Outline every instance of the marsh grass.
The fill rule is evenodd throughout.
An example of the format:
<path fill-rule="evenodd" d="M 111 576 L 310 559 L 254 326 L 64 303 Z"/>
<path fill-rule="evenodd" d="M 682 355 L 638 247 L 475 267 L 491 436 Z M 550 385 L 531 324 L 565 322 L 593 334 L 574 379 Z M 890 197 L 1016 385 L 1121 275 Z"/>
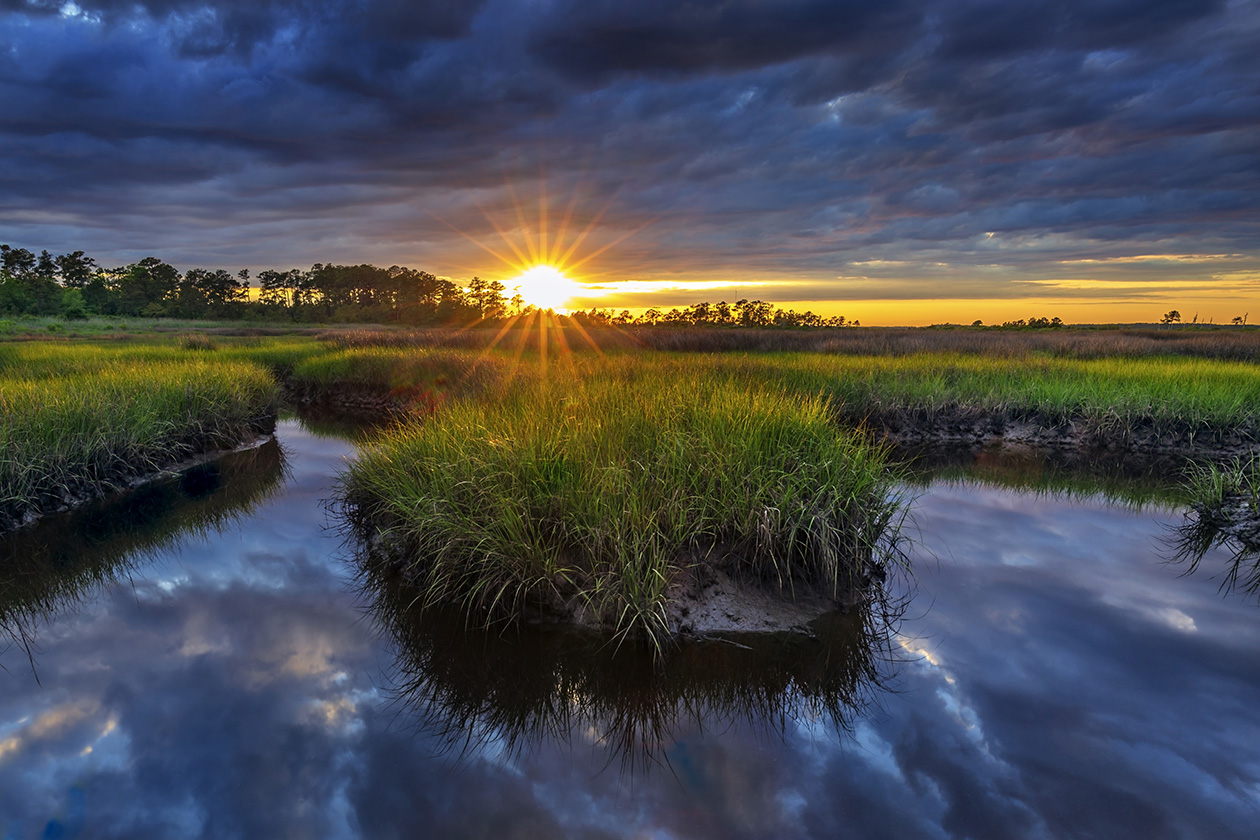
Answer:
<path fill-rule="evenodd" d="M 974 426 L 977 437 L 1000 432 L 1009 424 L 1028 424 L 1047 429 L 1069 427 L 1082 442 L 1124 449 L 1140 443 L 1153 450 L 1177 442 L 1183 449 L 1196 443 L 1254 443 L 1260 436 L 1253 406 L 1260 404 L 1260 381 L 1253 361 L 1260 358 L 1260 330 L 1049 330 L 1045 331 L 860 329 L 812 331 L 632 328 L 585 330 L 600 352 L 575 355 L 638 359 L 672 370 L 686 362 L 696 380 L 729 379 L 772 386 L 829 400 L 841 420 L 894 431 L 944 425 L 958 431 Z M 360 330 L 344 332 L 328 340 L 333 346 L 405 355 L 412 347 L 428 353 L 449 340 L 470 348 L 496 339 L 493 330 L 393 332 Z M 516 337 L 500 337 L 500 358 L 515 355 Z M 573 350 L 590 349 L 583 336 L 571 330 Z M 567 362 L 581 368 L 590 364 L 580 358 Z M 653 352 L 652 347 L 688 352 Z M 566 362 L 552 351 L 553 364 Z"/>
<path fill-rule="evenodd" d="M 391 389 L 418 387 L 442 391 L 457 387 L 475 390 L 499 383 L 506 372 L 507 363 L 502 356 L 474 353 L 459 350 L 424 348 L 401 349 L 378 347 L 366 347 L 325 352 L 305 360 L 295 366 L 292 375 L 295 380 L 330 387 L 349 385 L 376 386 Z"/>
<path fill-rule="evenodd" d="M 287 378 L 287 390 L 292 399 L 302 405 L 320 411 L 382 422 L 391 422 L 399 417 L 427 415 L 437 411 L 448 399 L 476 397 L 491 392 L 509 376 L 514 366 L 500 354 L 435 348 L 367 347 L 335 350 L 311 357 L 295 365 Z"/>
<path fill-rule="evenodd" d="M 1212 437 L 1237 436 L 1254 442 L 1258 436 L 1254 406 L 1260 403 L 1260 378 L 1252 364 L 1191 358 L 1137 358 L 1077 359 L 1048 357 L 998 358 L 960 354 L 921 354 L 906 356 L 830 356 L 815 354 L 707 356 L 713 371 L 745 380 L 774 382 L 796 392 L 826 396 L 844 420 L 888 427 L 920 424 L 929 428 L 934 422 L 985 423 L 998 432 L 1005 423 L 1032 423 L 1046 428 L 1074 423 L 1086 438 L 1125 447 L 1138 434 Z"/>
<path fill-rule="evenodd" d="M 279 405 L 278 388 L 265 370 L 253 364 L 196 358 L 177 361 L 111 360 L 106 364 L 90 353 L 63 366 L 61 375 L 7 367 L 0 375 L 0 527 L 12 526 L 26 519 L 111 490 L 196 454 L 233 447 L 272 427 Z"/>
<path fill-rule="evenodd" d="M 186 350 L 209 351 L 214 351 L 218 349 L 218 345 L 208 334 L 192 332 L 180 335 L 178 340 L 180 347 Z"/>
<path fill-rule="evenodd" d="M 757 328 L 640 326 L 578 328 L 561 324 L 540 332 L 536 321 L 521 322 L 503 331 L 491 328 L 461 329 L 434 328 L 418 330 L 367 328 L 328 330 L 320 333 L 321 340 L 336 348 L 387 347 L 441 347 L 481 350 L 493 344 L 506 348 L 537 349 L 541 335 L 551 353 L 570 351 L 654 350 L 681 353 L 812 353 L 861 356 L 909 356 L 927 354 L 963 354 L 1006 359 L 1040 356 L 1076 359 L 1178 357 L 1260 362 L 1260 329 L 1236 327 L 1100 327 L 1018 330 L 983 328 L 890 328 L 876 327 L 802 330 Z"/>
<path fill-rule="evenodd" d="M 1184 521 L 1175 531 L 1172 540 L 1174 547 L 1173 561 L 1187 563 L 1187 574 L 1196 571 L 1207 554 L 1216 547 L 1225 547 L 1231 555 L 1221 585 L 1223 591 L 1239 590 L 1253 597 L 1260 594 L 1260 454 L 1246 458 L 1238 458 L 1229 463 L 1202 465 L 1191 471 L 1187 483 L 1187 490 L 1192 500 Z"/>
<path fill-rule="evenodd" d="M 406 566 L 424 605 L 457 603 L 488 621 L 535 611 L 573 616 L 624 636 L 642 636 L 659 647 L 670 631 L 667 600 L 695 568 L 709 563 L 787 590 L 805 584 L 837 597 L 855 584 L 872 560 L 881 560 L 899 513 L 882 451 L 833 426 L 824 400 L 670 374 L 669 365 L 639 364 L 625 358 L 544 380 L 513 383 L 492 400 L 453 404 L 429 421 L 399 427 L 365 450 L 344 476 L 341 495 L 352 523 L 361 536 L 384 547 Z"/>

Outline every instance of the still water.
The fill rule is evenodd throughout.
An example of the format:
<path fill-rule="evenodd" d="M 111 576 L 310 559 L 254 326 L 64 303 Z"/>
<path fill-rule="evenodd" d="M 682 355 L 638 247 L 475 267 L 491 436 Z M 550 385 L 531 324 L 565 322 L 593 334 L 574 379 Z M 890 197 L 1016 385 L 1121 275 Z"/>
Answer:
<path fill-rule="evenodd" d="M 861 614 L 820 623 L 814 635 L 716 641 L 687 648 L 655 666 L 633 656 L 608 657 L 589 637 L 558 631 L 479 637 L 440 617 L 416 620 L 389 579 L 355 567 L 324 505 L 350 444 L 284 421 L 273 444 L 148 490 L 142 499 L 54 522 L 0 552 L 0 837 L 92 837 L 1254 837 L 1260 808 L 1260 617 L 1254 601 L 1218 590 L 1224 555 L 1207 557 L 1194 576 L 1162 561 L 1179 513 L 1170 506 L 1068 490 L 1016 489 L 974 479 L 936 478 L 922 489 L 912 512 L 914 582 L 892 581 L 891 616 Z"/>

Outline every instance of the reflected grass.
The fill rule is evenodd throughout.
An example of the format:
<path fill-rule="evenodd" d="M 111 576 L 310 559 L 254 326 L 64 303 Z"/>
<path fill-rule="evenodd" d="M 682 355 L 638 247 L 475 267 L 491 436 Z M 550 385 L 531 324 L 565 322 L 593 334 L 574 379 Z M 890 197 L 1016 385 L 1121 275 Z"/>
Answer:
<path fill-rule="evenodd" d="M 102 587 L 115 582 L 144 560 L 189 540 L 206 538 L 254 511 L 282 485 L 287 470 L 282 449 L 272 439 L 256 447 L 233 453 L 131 491 L 98 501 L 70 513 L 47 517 L 34 525 L 0 536 L 0 635 L 30 652 L 39 624 L 52 615 L 72 608 Z"/>
<path fill-rule="evenodd" d="M 893 641 L 903 606 L 879 597 L 853 613 L 824 615 L 811 625 L 811 633 L 738 634 L 687 641 L 657 656 L 635 644 L 613 649 L 604 635 L 570 626 L 514 627 L 499 632 L 471 627 L 461 610 L 418 608 L 411 585 L 391 564 L 366 560 L 361 569 L 362 592 L 377 627 L 392 641 L 397 655 L 391 685 L 394 698 L 448 749 L 463 759 L 488 746 L 515 756 L 552 744 L 589 747 L 630 773 L 668 764 L 671 747 L 684 734 L 705 729 L 725 731 L 739 726 L 782 737 L 790 725 L 821 726 L 847 732 L 874 705 L 891 680 L 901 656 Z"/>
<path fill-rule="evenodd" d="M 1244 459 L 1238 458 L 1227 464 L 1209 464 L 1193 469 L 1188 479 L 1187 490 L 1193 500 L 1183 522 L 1172 534 L 1173 561 L 1187 564 L 1187 574 L 1196 571 L 1210 551 L 1219 547 L 1226 549 L 1230 555 L 1221 585 L 1222 591 L 1241 591 L 1252 597 L 1260 596 L 1260 455 Z"/>
<path fill-rule="evenodd" d="M 1175 508 L 1189 504 L 1191 497 L 1185 479 L 1186 473 L 1200 467 L 1201 463 L 1177 456 L 1147 456 L 1130 453 L 1079 453 L 1071 451 L 995 446 L 973 447 L 939 446 L 892 448 L 892 459 L 904 464 L 903 479 L 913 488 L 924 489 L 933 484 L 978 485 L 991 488 L 1016 491 L 1058 499 L 1091 500 L 1100 499 L 1109 505 L 1137 512 L 1154 507 Z"/>

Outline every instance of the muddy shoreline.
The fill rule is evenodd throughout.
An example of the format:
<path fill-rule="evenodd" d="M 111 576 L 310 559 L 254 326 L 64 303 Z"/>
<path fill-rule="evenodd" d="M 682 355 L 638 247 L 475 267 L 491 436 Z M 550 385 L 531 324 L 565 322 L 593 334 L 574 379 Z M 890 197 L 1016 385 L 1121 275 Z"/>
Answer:
<path fill-rule="evenodd" d="M 842 423 L 866 429 L 870 434 L 901 447 L 935 447 L 956 444 L 970 446 L 1005 446 L 1112 456 L 1119 454 L 1180 457 L 1192 460 L 1218 460 L 1260 452 L 1260 425 L 1230 427 L 1143 419 L 1128 423 L 1115 418 L 1078 417 L 1065 420 L 1031 414 L 1008 414 L 961 408 L 939 409 L 892 409 L 875 412 L 839 411 L 838 418 Z"/>
<path fill-rule="evenodd" d="M 0 535 L 27 528 L 48 516 L 66 513 L 115 494 L 128 492 L 199 465 L 215 461 L 231 453 L 244 451 L 261 446 L 273 438 L 277 419 L 275 415 L 259 419 L 250 425 L 249 436 L 231 447 L 211 446 L 211 440 L 192 441 L 190 454 L 163 462 L 155 469 L 142 471 L 120 469 L 115 475 L 97 479 L 84 478 L 23 506 L 20 513 L 11 506 L 0 509 Z"/>

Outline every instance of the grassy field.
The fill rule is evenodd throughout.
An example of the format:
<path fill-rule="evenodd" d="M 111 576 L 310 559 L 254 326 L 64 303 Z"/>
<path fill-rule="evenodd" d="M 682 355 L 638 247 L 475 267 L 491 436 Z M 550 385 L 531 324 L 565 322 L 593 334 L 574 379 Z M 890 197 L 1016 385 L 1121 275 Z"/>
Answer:
<path fill-rule="evenodd" d="M 1181 357 L 1079 359 L 1059 357 L 998 358 L 955 353 L 921 353 L 904 356 L 834 356 L 803 354 L 775 356 L 715 357 L 714 365 L 736 377 L 778 382 L 798 392 L 823 395 L 841 416 L 851 422 L 864 420 L 877 428 L 919 423 L 930 432 L 935 424 L 986 421 L 992 429 L 1020 421 L 1048 428 L 1073 423 L 1082 428 L 1089 443 L 1128 445 L 1137 433 L 1178 436 L 1240 434 L 1257 440 L 1256 405 L 1260 404 L 1260 377 L 1254 364 Z"/>
<path fill-rule="evenodd" d="M 279 406 L 279 391 L 271 375 L 256 363 L 210 358 L 175 348 L 142 347 L 133 352 L 82 345 L 22 345 L 8 345 L 0 356 L 0 528 L 107 492 L 193 455 L 233 447 L 271 427 Z"/>

